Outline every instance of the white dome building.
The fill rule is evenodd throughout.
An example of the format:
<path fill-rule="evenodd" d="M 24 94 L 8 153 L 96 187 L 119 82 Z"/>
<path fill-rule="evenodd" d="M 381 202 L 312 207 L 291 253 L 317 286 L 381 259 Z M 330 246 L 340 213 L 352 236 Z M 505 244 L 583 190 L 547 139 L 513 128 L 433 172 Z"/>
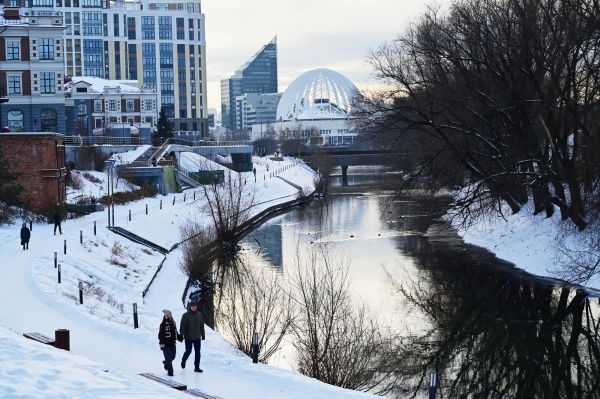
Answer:
<path fill-rule="evenodd" d="M 281 138 L 305 138 L 315 144 L 334 145 L 351 144 L 358 133 L 353 126 L 351 113 L 353 99 L 360 93 L 354 84 L 344 76 L 334 70 L 319 68 L 304 73 L 292 82 L 283 94 L 278 105 L 276 115 L 276 123 L 271 126 L 280 134 Z M 269 126 L 259 124 L 251 126 L 254 139 L 261 137 Z M 315 132 L 319 133 L 316 137 Z"/>
<path fill-rule="evenodd" d="M 359 92 L 353 83 L 342 75 L 332 70 L 323 68 L 311 70 L 305 73 L 292 82 L 283 95 L 279 103 L 277 111 L 277 121 L 301 121 L 327 119 L 348 119 L 351 112 L 352 100 Z"/>

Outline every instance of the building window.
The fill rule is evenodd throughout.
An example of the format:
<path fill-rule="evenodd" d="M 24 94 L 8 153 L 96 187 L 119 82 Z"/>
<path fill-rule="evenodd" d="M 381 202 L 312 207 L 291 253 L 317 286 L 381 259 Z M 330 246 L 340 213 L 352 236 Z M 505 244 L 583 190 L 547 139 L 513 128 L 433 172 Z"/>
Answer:
<path fill-rule="evenodd" d="M 144 16 L 143 15 L 141 23 L 143 25 L 141 26 L 142 30 L 142 39 L 155 39 L 155 22 L 154 17 Z"/>
<path fill-rule="evenodd" d="M 134 112 L 134 101 L 132 100 L 127 100 L 126 103 L 126 111 L 129 112 Z"/>
<path fill-rule="evenodd" d="M 99 113 L 97 112 L 102 112 L 102 100 L 95 100 L 94 103 L 94 112 Z"/>
<path fill-rule="evenodd" d="M 54 72 L 41 72 L 40 77 L 40 90 L 41 94 L 55 94 L 56 90 L 56 81 Z"/>
<path fill-rule="evenodd" d="M 32 6 L 35 7 L 53 7 L 54 3 L 54 1 L 52 0 L 32 0 Z"/>
<path fill-rule="evenodd" d="M 101 0 L 82 0 L 81 2 L 81 6 L 84 7 L 91 7 L 100 8 L 102 7 L 102 3 Z"/>
<path fill-rule="evenodd" d="M 149 111 L 153 110 L 154 106 L 154 101 L 150 99 L 146 99 L 145 101 L 144 99 L 144 110 Z"/>
<path fill-rule="evenodd" d="M 39 49 L 39 59 L 42 60 L 54 60 L 54 50 L 53 39 L 51 38 L 41 38 L 38 43 Z"/>
<path fill-rule="evenodd" d="M 183 40 L 185 39 L 184 24 L 184 18 L 178 18 L 176 19 L 177 39 L 179 40 Z"/>
<path fill-rule="evenodd" d="M 128 39 L 136 39 L 136 21 L 134 17 L 127 17 L 127 25 L 128 35 Z"/>
<path fill-rule="evenodd" d="M 118 111 L 118 101 L 116 100 L 109 100 L 109 105 L 108 109 L 110 112 L 114 112 Z"/>
<path fill-rule="evenodd" d="M 103 127 L 102 124 L 102 119 L 100 118 L 95 118 L 95 128 L 99 129 Z"/>
<path fill-rule="evenodd" d="M 8 111 L 8 120 L 7 124 L 11 132 L 20 132 L 24 130 L 23 119 L 24 121 L 23 112 L 19 110 Z"/>
<path fill-rule="evenodd" d="M 87 116 L 87 105 L 83 103 L 80 103 L 78 106 L 78 116 Z"/>
<path fill-rule="evenodd" d="M 158 16 L 159 28 L 159 38 L 162 39 L 172 39 L 172 18 L 169 16 L 160 16 L 159 18 Z"/>
<path fill-rule="evenodd" d="M 47 109 L 41 112 L 41 132 L 57 132 L 57 116 L 56 111 Z"/>
<path fill-rule="evenodd" d="M 7 77 L 8 89 L 8 94 L 22 94 L 21 80 L 21 76 L 19 75 L 8 75 Z"/>
<path fill-rule="evenodd" d="M 6 59 L 9 60 L 20 60 L 20 41 L 16 40 L 7 40 L 6 45 Z"/>

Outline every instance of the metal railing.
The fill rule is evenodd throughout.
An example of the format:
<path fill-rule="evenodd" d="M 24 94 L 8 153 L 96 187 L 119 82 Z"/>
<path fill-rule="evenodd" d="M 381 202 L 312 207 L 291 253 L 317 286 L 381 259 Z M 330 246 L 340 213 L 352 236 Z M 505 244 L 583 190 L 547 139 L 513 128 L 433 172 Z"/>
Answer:
<path fill-rule="evenodd" d="M 79 136 L 65 136 L 65 145 L 68 146 L 81 147 L 99 145 L 114 145 L 125 146 L 129 145 L 133 146 L 137 146 L 150 144 L 149 140 L 142 137 L 122 137 L 100 136 L 93 136 L 89 137 Z"/>
<path fill-rule="evenodd" d="M 192 140 L 188 140 L 178 137 L 172 137 L 170 140 L 170 144 L 182 145 L 186 146 L 195 147 L 223 147 L 246 146 L 252 146 L 252 141 L 222 141 Z"/>
<path fill-rule="evenodd" d="M 159 162 L 166 151 L 169 145 L 171 145 L 170 140 L 171 139 L 167 139 L 150 157 L 147 162 L 147 166 L 153 166 Z"/>

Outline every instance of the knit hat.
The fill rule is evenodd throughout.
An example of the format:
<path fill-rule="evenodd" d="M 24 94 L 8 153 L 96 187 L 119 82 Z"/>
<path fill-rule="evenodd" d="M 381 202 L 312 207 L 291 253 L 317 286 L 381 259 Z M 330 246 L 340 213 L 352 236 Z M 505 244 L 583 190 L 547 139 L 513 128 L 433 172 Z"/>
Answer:
<path fill-rule="evenodd" d="M 164 309 L 163 312 L 165 317 L 169 317 L 172 318 L 172 314 L 170 310 Z"/>

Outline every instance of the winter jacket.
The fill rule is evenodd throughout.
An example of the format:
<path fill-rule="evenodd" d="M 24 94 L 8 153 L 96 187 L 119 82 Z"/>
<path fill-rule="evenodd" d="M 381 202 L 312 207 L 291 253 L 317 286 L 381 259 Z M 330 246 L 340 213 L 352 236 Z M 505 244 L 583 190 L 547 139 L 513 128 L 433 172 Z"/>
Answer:
<path fill-rule="evenodd" d="M 60 224 L 62 219 L 60 214 L 59 212 L 55 212 L 53 216 L 53 222 L 56 224 Z"/>
<path fill-rule="evenodd" d="M 172 347 L 176 345 L 177 331 L 176 322 L 172 319 L 168 319 L 164 318 L 160 325 L 158 336 L 160 346 L 164 345 L 166 347 Z"/>
<path fill-rule="evenodd" d="M 193 312 L 190 310 L 183 314 L 180 325 L 180 332 L 186 340 L 190 340 L 192 341 L 196 340 L 205 339 L 205 335 L 203 315 L 200 311 Z"/>
<path fill-rule="evenodd" d="M 29 229 L 26 227 L 22 227 L 20 233 L 21 241 L 24 242 L 29 242 L 31 234 Z"/>

